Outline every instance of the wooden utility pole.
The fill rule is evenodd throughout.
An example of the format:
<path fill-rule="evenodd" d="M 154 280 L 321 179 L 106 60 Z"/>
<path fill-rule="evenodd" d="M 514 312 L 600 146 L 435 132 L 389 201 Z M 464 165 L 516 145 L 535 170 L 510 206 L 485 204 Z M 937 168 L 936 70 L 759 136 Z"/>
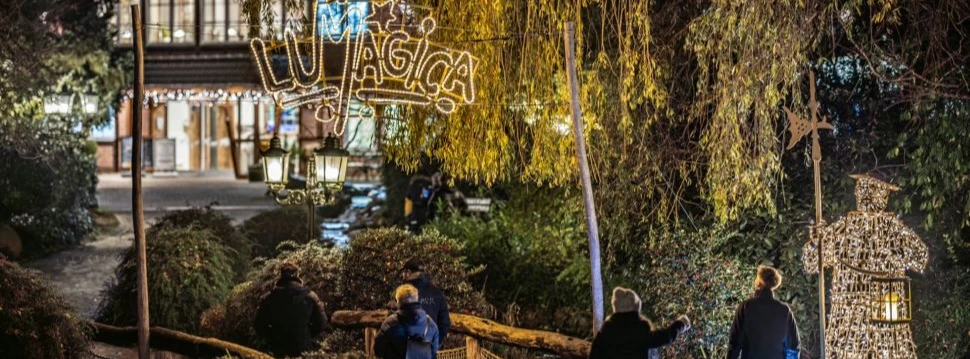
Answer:
<path fill-rule="evenodd" d="M 580 169 L 582 182 L 589 243 L 592 278 L 592 289 L 594 324 L 593 333 L 598 332 L 602 325 L 604 318 L 604 305 L 598 233 L 598 229 L 589 167 L 587 157 L 584 135 L 584 128 L 581 117 L 578 80 L 576 67 L 575 50 L 575 26 L 574 22 L 567 22 L 564 31 L 567 74 L 571 97 L 571 114 L 573 122 L 573 129 L 577 151 L 577 159 Z"/>
<path fill-rule="evenodd" d="M 149 338 L 149 305 L 147 281 L 147 256 L 142 186 L 142 163 L 143 149 L 142 126 L 142 110 L 144 99 L 144 52 L 142 19 L 139 5 L 131 5 L 131 16 L 133 20 L 134 31 L 135 59 L 135 85 L 132 106 L 132 130 L 133 138 L 132 161 L 132 199 L 133 225 L 137 257 L 137 327 L 139 359 L 150 359 Z"/>

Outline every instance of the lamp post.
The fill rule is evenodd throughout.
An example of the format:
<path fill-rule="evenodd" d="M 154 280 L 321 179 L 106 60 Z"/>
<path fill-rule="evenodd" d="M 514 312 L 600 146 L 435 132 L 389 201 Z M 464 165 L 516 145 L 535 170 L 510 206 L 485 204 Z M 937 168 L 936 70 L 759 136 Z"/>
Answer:
<path fill-rule="evenodd" d="M 338 138 L 331 133 L 324 139 L 323 146 L 317 149 L 309 156 L 306 167 L 306 183 L 304 189 L 287 189 L 289 160 L 289 152 L 283 149 L 281 141 L 278 137 L 274 135 L 267 150 L 261 153 L 264 172 L 264 180 L 277 203 L 281 205 L 306 205 L 308 213 L 307 230 L 308 242 L 314 239 L 316 206 L 323 205 L 330 203 L 335 199 L 335 195 L 342 187 L 345 180 L 347 163 L 349 152 L 340 147 Z"/>

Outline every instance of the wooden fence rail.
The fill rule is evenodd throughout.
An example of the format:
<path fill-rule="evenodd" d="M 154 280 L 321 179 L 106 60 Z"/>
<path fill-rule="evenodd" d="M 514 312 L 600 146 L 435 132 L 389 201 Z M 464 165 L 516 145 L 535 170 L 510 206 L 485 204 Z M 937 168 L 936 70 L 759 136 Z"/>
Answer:
<path fill-rule="evenodd" d="M 262 352 L 237 344 L 213 338 L 205 338 L 178 331 L 153 326 L 150 330 L 150 344 L 152 348 L 168 351 L 190 357 L 214 357 L 228 354 L 247 359 L 274 359 L 274 357 Z M 94 340 L 100 342 L 118 346 L 130 346 L 137 342 L 137 327 L 118 327 L 97 323 L 91 323 L 95 331 Z"/>
<path fill-rule="evenodd" d="M 588 341 L 556 333 L 511 327 L 489 320 L 467 315 L 453 313 L 451 315 L 452 327 L 450 331 L 499 344 L 542 351 L 556 354 L 564 358 L 586 358 L 591 345 Z M 337 327 L 362 329 L 367 328 L 379 328 L 390 312 L 380 310 L 376 311 L 335 311 L 331 318 L 331 324 Z"/>
<path fill-rule="evenodd" d="M 591 345 L 588 341 L 551 332 L 511 327 L 489 320 L 468 315 L 452 313 L 451 317 L 452 325 L 451 332 L 467 335 L 466 348 L 467 358 L 479 359 L 482 349 L 479 344 L 479 340 L 510 346 L 547 352 L 571 359 L 586 358 Z M 198 337 L 187 333 L 158 327 L 151 327 L 151 348 L 169 351 L 191 357 L 230 355 L 248 359 L 274 359 L 270 355 L 241 345 L 213 338 Z M 374 339 L 379 328 L 390 312 L 382 310 L 376 311 L 335 311 L 331 317 L 331 324 L 336 327 L 346 329 L 363 329 L 365 333 L 364 349 L 369 356 L 373 355 Z M 137 342 L 137 329 L 133 327 L 118 327 L 97 323 L 91 323 L 95 331 L 94 341 L 120 346 L 129 346 Z"/>

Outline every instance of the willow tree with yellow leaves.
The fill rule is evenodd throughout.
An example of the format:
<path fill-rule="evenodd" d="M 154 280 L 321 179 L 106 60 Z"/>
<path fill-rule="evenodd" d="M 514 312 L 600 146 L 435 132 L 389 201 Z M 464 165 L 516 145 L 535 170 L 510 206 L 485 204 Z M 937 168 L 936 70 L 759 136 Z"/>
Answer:
<path fill-rule="evenodd" d="M 808 70 L 815 68 L 820 77 L 820 96 L 826 96 L 821 83 L 843 76 L 845 63 L 859 64 L 870 86 L 883 88 L 868 96 L 898 96 L 891 105 L 938 99 L 970 101 L 970 87 L 951 72 L 970 67 L 970 47 L 949 38 L 945 27 L 954 27 L 970 9 L 964 2 L 934 1 L 932 6 L 917 0 L 834 1 L 788 0 L 491 0 L 487 1 L 401 0 L 398 5 L 438 21 L 430 41 L 475 55 L 475 100 L 446 115 L 424 106 L 377 107 L 380 148 L 388 160 L 405 169 L 416 170 L 422 158 L 430 157 L 454 178 L 482 184 L 517 181 L 576 188 L 579 180 L 570 120 L 562 31 L 565 23 L 576 22 L 581 100 L 608 277 L 618 277 L 619 268 L 650 268 L 656 237 L 687 228 L 699 241 L 710 240 L 705 229 L 742 222 L 752 213 L 787 213 L 789 229 L 795 227 L 790 209 L 777 205 L 799 188 L 785 179 L 799 176 L 799 168 L 782 169 L 785 129 L 783 106 L 803 114 Z M 242 0 L 256 38 L 260 23 L 272 23 L 281 2 L 286 10 L 306 14 L 306 0 Z M 933 179 L 914 181 L 922 191 L 933 182 L 936 200 L 943 201 L 963 185 L 948 187 L 936 171 L 915 160 L 908 167 Z M 866 171 L 847 164 L 863 152 L 863 145 L 856 149 L 832 148 L 831 165 Z M 909 136 L 890 148 L 931 146 Z M 932 159 L 940 151 L 912 152 L 913 159 Z M 323 0 L 320 4 L 345 3 L 349 0 Z M 789 258 L 772 252 L 776 263 Z M 803 310 L 800 322 L 813 322 Z M 948 103 L 940 112 L 957 111 Z M 809 327 L 804 339 L 814 338 Z M 807 155 L 806 146 L 795 150 Z"/>
<path fill-rule="evenodd" d="M 689 191 L 699 191 L 720 219 L 726 220 L 751 207 L 772 208 L 772 190 L 781 176 L 779 158 L 780 105 L 795 92 L 810 49 L 821 5 L 794 1 L 756 1 L 670 2 L 589 0 L 487 1 L 482 2 L 418 0 L 399 2 L 438 21 L 432 41 L 468 51 L 476 56 L 475 101 L 444 117 L 420 107 L 402 107 L 378 116 L 383 128 L 394 126 L 397 130 L 380 138 L 387 158 L 406 168 L 415 169 L 422 154 L 441 161 L 443 169 L 457 178 L 488 184 L 508 178 L 555 185 L 575 182 L 576 166 L 570 127 L 561 29 L 567 20 L 581 24 L 579 33 L 582 107 L 598 184 L 624 179 L 636 184 L 631 199 L 646 203 L 655 219 L 677 219 Z M 244 0 L 244 8 L 253 23 L 279 16 L 278 1 Z M 283 0 L 287 12 L 306 13 L 304 1 Z"/>

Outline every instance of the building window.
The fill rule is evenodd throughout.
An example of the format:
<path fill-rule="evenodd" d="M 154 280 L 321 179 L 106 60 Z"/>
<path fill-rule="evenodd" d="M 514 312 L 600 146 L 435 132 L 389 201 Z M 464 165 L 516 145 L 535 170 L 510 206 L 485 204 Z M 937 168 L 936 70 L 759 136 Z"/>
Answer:
<path fill-rule="evenodd" d="M 349 30 L 350 35 L 354 35 L 363 32 L 367 29 L 366 18 L 369 12 L 369 3 L 366 1 L 351 1 L 343 4 L 332 2 L 328 0 L 318 0 L 317 12 L 317 22 L 318 34 L 321 36 L 340 36 L 345 30 Z"/>
<path fill-rule="evenodd" d="M 130 6 L 135 0 L 119 0 L 119 5 L 116 10 L 112 22 L 117 26 L 118 32 L 117 42 L 120 44 L 131 44 L 133 40 L 133 32 L 131 15 L 130 10 Z"/>
<path fill-rule="evenodd" d="M 240 2 L 237 0 L 203 0 L 203 33 L 202 40 L 205 42 L 237 42 L 246 40 L 248 33 L 248 26 L 242 13 Z"/>
<path fill-rule="evenodd" d="M 147 15 L 146 26 L 149 36 L 148 41 L 151 43 L 194 43 L 195 11 L 194 0 L 148 0 L 148 11 Z"/>
<path fill-rule="evenodd" d="M 249 27 L 242 12 L 242 8 L 239 1 L 235 0 L 228 0 L 227 29 L 227 35 L 228 41 L 245 41 L 248 37 Z"/>
<path fill-rule="evenodd" d="M 282 115 L 280 119 L 280 127 L 278 133 L 281 134 L 297 134 L 299 131 L 299 121 L 300 115 L 299 108 L 291 108 L 287 109 L 283 109 Z M 265 118 L 271 119 L 266 122 L 266 132 L 270 133 L 274 133 L 276 129 L 275 128 L 276 123 L 275 119 L 277 109 L 274 107 L 270 107 L 268 116 Z"/>
<path fill-rule="evenodd" d="M 212 42 L 219 42 L 226 41 L 226 19 L 227 9 L 225 0 L 205 0 L 203 7 L 203 24 L 202 37 L 203 41 Z"/>

